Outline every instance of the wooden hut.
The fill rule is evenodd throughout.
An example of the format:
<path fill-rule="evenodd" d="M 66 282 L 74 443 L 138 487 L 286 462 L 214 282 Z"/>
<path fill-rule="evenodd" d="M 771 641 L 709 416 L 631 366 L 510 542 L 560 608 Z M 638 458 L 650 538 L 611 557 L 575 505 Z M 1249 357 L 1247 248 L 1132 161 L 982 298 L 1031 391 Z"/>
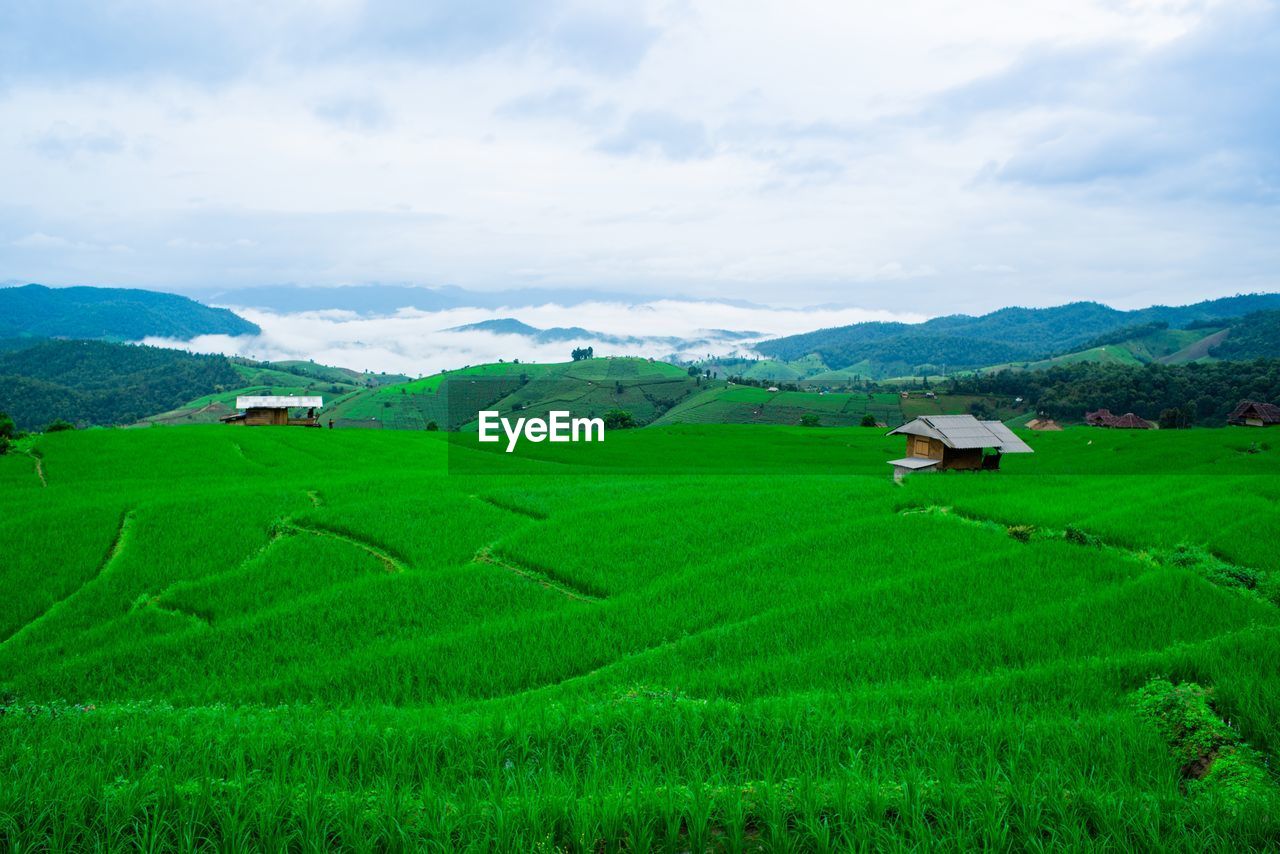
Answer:
<path fill-rule="evenodd" d="M 1006 453 L 1033 453 L 1032 449 L 1000 421 L 981 421 L 971 415 L 956 415 L 920 416 L 886 435 L 904 435 L 906 439 L 906 458 L 888 461 L 894 468 L 894 480 L 899 480 L 908 473 L 918 471 L 960 470 L 995 470 L 999 468 L 1001 456 Z"/>
<path fill-rule="evenodd" d="M 1095 411 L 1085 413 L 1085 422 L 1091 426 L 1118 429 L 1155 429 L 1155 425 L 1131 412 L 1118 416 L 1111 413 L 1108 409 L 1103 408 Z"/>
<path fill-rule="evenodd" d="M 1280 406 L 1273 404 L 1247 400 L 1242 400 L 1235 409 L 1228 417 L 1228 423 L 1233 425 L 1257 427 L 1274 426 L 1280 425 Z"/>
<path fill-rule="evenodd" d="M 223 423 L 238 424 L 248 426 L 296 426 L 319 427 L 318 411 L 324 404 L 321 396 L 291 396 L 241 396 L 236 399 L 237 413 L 221 419 Z"/>
<path fill-rule="evenodd" d="M 1108 426 L 1108 422 L 1114 421 L 1115 417 L 1107 408 L 1100 408 L 1099 410 L 1086 412 L 1084 418 L 1087 425 L 1094 426 Z"/>

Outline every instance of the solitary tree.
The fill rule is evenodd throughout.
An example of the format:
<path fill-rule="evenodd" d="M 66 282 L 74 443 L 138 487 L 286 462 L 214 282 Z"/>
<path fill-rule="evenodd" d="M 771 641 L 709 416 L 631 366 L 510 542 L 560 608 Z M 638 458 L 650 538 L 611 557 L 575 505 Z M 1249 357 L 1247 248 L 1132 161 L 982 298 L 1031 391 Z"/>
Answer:
<path fill-rule="evenodd" d="M 613 409 L 608 411 L 603 415 L 603 419 L 606 429 L 626 429 L 636 427 L 636 423 L 631 413 L 625 410 L 617 409 Z"/>
<path fill-rule="evenodd" d="M 877 421 L 874 415 L 870 413 L 866 413 L 862 418 L 860 422 L 860 426 L 865 427 L 871 427 L 873 428 L 877 426 Z"/>
<path fill-rule="evenodd" d="M 4 412 L 0 412 L 0 455 L 4 454 L 8 451 L 15 433 L 15 425 L 12 419 Z"/>

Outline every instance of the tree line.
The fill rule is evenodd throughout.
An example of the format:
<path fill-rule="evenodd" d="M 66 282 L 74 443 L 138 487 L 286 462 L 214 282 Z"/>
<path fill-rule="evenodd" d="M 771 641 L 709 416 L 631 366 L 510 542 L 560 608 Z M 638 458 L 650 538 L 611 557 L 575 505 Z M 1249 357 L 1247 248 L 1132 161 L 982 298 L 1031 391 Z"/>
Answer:
<path fill-rule="evenodd" d="M 1106 408 L 1118 414 L 1131 411 L 1149 420 L 1161 420 L 1166 426 L 1221 425 L 1241 399 L 1280 402 L 1280 359 L 1259 359 L 1245 362 L 1194 363 L 1179 365 L 1150 364 L 1135 366 L 1086 362 L 1034 371 L 1005 370 L 994 373 L 951 377 L 948 389 L 951 393 L 1021 397 L 1039 412 L 1056 419 L 1079 420 L 1087 410 Z"/>

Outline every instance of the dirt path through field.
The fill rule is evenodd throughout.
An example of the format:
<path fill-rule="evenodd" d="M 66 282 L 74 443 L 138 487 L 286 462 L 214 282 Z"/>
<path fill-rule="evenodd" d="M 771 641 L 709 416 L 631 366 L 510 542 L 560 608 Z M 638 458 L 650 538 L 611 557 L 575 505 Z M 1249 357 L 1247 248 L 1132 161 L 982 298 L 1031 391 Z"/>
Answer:
<path fill-rule="evenodd" d="M 284 524 L 283 528 L 286 533 L 301 533 L 338 539 L 364 551 L 380 561 L 388 573 L 393 574 L 406 572 L 409 568 L 404 562 L 389 553 L 379 546 L 373 543 L 350 534 L 315 525 L 305 525 L 301 523 L 291 521 Z"/>
<path fill-rule="evenodd" d="M 1 647 L 22 635 L 60 610 L 89 585 L 106 575 L 123 550 L 133 521 L 133 511 L 127 511 L 122 516 L 115 535 L 103 558 L 94 573 L 67 595 L 33 618 L 0 643 Z"/>
<path fill-rule="evenodd" d="M 1097 535 L 1072 527 L 1061 529 L 1018 523 L 1013 524 L 946 506 L 931 505 L 907 507 L 899 511 L 902 516 L 928 515 L 1004 533 L 1022 542 L 1041 540 L 1054 540 L 1108 552 L 1148 567 L 1177 568 L 1190 569 L 1212 584 L 1229 588 L 1253 591 L 1269 576 L 1267 571 L 1235 563 L 1213 552 L 1180 547 L 1176 549 L 1153 547 L 1139 548 L 1108 541 Z M 1280 603 L 1261 597 L 1275 606 Z"/>
<path fill-rule="evenodd" d="M 570 580 L 553 576 L 544 571 L 520 565 L 505 557 L 495 554 L 492 546 L 481 547 L 472 559 L 472 563 L 497 566 L 577 601 L 598 602 L 604 598 L 582 588 Z"/>
<path fill-rule="evenodd" d="M 38 454 L 28 450 L 23 452 L 24 454 L 32 459 L 34 463 L 35 472 L 41 483 L 42 487 L 48 488 L 48 484 L 43 467 L 43 463 L 42 459 Z"/>

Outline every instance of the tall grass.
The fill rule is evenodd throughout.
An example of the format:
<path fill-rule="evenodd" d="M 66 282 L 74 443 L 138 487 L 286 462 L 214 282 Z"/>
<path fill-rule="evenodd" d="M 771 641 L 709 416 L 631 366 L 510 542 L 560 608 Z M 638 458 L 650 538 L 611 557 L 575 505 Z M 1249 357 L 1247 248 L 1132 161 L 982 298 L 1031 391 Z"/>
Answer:
<path fill-rule="evenodd" d="M 187 428 L 57 434 L 39 440 L 50 484 L 0 492 L 0 704 L 0 847 L 15 849 L 833 850 L 895 848 L 1263 849 L 1280 838 L 1274 778 L 1243 802 L 1192 795 L 1161 729 L 1135 710 L 1131 696 L 1154 678 L 1213 687 L 1213 710 L 1266 769 L 1280 749 L 1280 608 L 1183 565 L 1143 557 L 1182 545 L 1262 574 L 1275 573 L 1280 463 L 1267 454 L 1240 454 L 1235 430 L 1120 435 L 1068 429 L 998 475 L 940 475 L 893 486 L 883 461 L 899 447 L 875 431 L 693 426 L 623 433 L 585 455 L 543 445 L 513 461 L 484 454 L 472 473 L 458 473 L 449 437 L 428 434 Z M 941 504 L 996 525 L 967 525 L 902 509 Z M 0 457 L 0 483 L 35 481 L 27 458 Z M 1005 526 L 1077 530 L 1076 539 L 1007 536 Z"/>

